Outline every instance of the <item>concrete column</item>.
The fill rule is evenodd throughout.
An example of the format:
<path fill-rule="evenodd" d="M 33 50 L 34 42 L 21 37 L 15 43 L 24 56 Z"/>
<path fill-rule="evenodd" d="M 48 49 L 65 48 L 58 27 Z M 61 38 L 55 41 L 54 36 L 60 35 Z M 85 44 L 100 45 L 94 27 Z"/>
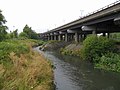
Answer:
<path fill-rule="evenodd" d="M 68 39 L 68 34 L 66 32 L 65 36 L 65 40 L 67 43 Z"/>
<path fill-rule="evenodd" d="M 72 41 L 73 39 L 73 34 L 69 34 L 69 41 Z"/>
<path fill-rule="evenodd" d="M 107 38 L 111 37 L 110 36 L 110 33 L 107 33 Z"/>
<path fill-rule="evenodd" d="M 53 40 L 55 40 L 54 34 L 53 36 Z"/>
<path fill-rule="evenodd" d="M 82 39 L 82 34 L 80 34 L 79 36 L 79 40 L 81 43 Z"/>
<path fill-rule="evenodd" d="M 48 40 L 50 40 L 50 36 L 48 36 Z"/>
<path fill-rule="evenodd" d="M 77 32 L 75 34 L 75 42 L 79 42 L 78 37 L 79 39 L 78 35 L 79 36 Z"/>
<path fill-rule="evenodd" d="M 94 34 L 95 36 L 96 32 L 95 29 L 94 31 L 93 29 L 92 34 Z"/>
<path fill-rule="evenodd" d="M 106 33 L 103 33 L 103 36 L 106 36 Z"/>
<path fill-rule="evenodd" d="M 83 40 L 88 36 L 85 34 L 83 34 L 82 38 L 83 36 Z"/>
<path fill-rule="evenodd" d="M 74 40 L 74 35 L 73 36 L 72 34 L 71 39 Z"/>
<path fill-rule="evenodd" d="M 58 35 L 56 35 L 56 40 L 58 40 Z"/>
<path fill-rule="evenodd" d="M 62 35 L 62 40 L 65 41 L 65 34 Z"/>
<path fill-rule="evenodd" d="M 57 40 L 57 35 L 54 35 L 54 40 Z"/>
<path fill-rule="evenodd" d="M 49 40 L 52 40 L 52 36 L 50 36 L 51 39 Z"/>
<path fill-rule="evenodd" d="M 71 35 L 70 34 L 66 35 L 68 36 L 68 39 L 66 40 L 71 41 Z"/>
<path fill-rule="evenodd" d="M 61 35 L 60 33 L 58 36 L 58 40 L 61 41 L 62 40 Z"/>
<path fill-rule="evenodd" d="M 54 36 L 52 34 L 51 36 L 51 40 L 54 40 Z"/>

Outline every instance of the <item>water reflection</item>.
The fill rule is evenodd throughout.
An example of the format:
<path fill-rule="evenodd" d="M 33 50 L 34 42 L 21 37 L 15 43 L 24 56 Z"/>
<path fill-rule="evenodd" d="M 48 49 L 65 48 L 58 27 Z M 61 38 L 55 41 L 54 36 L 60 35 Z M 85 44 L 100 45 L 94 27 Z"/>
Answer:
<path fill-rule="evenodd" d="M 56 68 L 54 71 L 56 86 L 57 87 L 56 90 L 120 90 L 120 73 L 110 72 L 102 70 L 96 69 L 94 69 L 92 64 L 86 61 L 83 61 L 79 59 L 81 58 L 71 56 L 67 56 L 59 54 L 60 53 L 52 52 L 44 52 L 44 55 L 51 60 L 52 60 Z"/>

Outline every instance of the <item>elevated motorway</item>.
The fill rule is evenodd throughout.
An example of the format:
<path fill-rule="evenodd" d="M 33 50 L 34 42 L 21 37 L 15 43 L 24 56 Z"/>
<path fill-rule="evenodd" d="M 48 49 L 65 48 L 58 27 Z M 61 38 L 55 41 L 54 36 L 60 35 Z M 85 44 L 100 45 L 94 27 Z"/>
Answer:
<path fill-rule="evenodd" d="M 51 30 L 44 33 L 40 34 L 40 37 L 44 38 L 48 40 L 63 40 L 67 41 L 75 39 L 73 40 L 77 41 L 80 41 L 81 38 L 85 38 L 86 35 L 90 33 L 96 34 L 99 33 L 103 33 L 105 36 L 105 33 L 120 32 L 120 26 L 119 28 L 120 24 L 120 0 L 118 1 L 117 1 L 111 4 L 99 9 L 99 10 L 93 12 L 81 18 L 71 22 L 64 25 Z"/>

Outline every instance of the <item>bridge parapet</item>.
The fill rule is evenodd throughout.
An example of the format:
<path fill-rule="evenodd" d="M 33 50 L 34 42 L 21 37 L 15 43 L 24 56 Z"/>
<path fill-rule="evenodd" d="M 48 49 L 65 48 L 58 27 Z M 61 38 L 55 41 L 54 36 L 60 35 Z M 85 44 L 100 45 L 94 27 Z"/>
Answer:
<path fill-rule="evenodd" d="M 83 18 L 93 14 L 97 13 L 108 8 L 118 4 L 120 3 L 120 0 L 117 1 L 108 5 L 97 10 L 87 14 L 84 16 L 80 18 Z"/>

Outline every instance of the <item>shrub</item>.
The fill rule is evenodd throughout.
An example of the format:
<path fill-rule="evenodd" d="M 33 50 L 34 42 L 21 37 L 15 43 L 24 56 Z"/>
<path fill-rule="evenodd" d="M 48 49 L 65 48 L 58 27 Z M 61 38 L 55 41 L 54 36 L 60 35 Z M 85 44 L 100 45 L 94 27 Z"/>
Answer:
<path fill-rule="evenodd" d="M 102 57 L 97 57 L 93 60 L 96 62 L 97 60 L 97 63 L 95 63 L 95 67 L 98 68 L 102 68 L 103 69 L 115 71 L 120 72 L 120 55 L 115 53 L 109 52 L 105 53 L 107 54 L 100 56 Z"/>
<path fill-rule="evenodd" d="M 97 56 L 102 56 L 102 54 L 106 54 L 105 53 L 110 51 L 110 52 L 114 51 L 113 52 L 115 51 L 114 45 L 115 45 L 113 40 L 107 38 L 102 36 L 98 37 L 95 35 L 91 35 L 89 36 L 84 40 L 83 44 L 83 48 L 81 50 L 81 57 L 84 59 L 91 60 L 95 58 Z"/>

